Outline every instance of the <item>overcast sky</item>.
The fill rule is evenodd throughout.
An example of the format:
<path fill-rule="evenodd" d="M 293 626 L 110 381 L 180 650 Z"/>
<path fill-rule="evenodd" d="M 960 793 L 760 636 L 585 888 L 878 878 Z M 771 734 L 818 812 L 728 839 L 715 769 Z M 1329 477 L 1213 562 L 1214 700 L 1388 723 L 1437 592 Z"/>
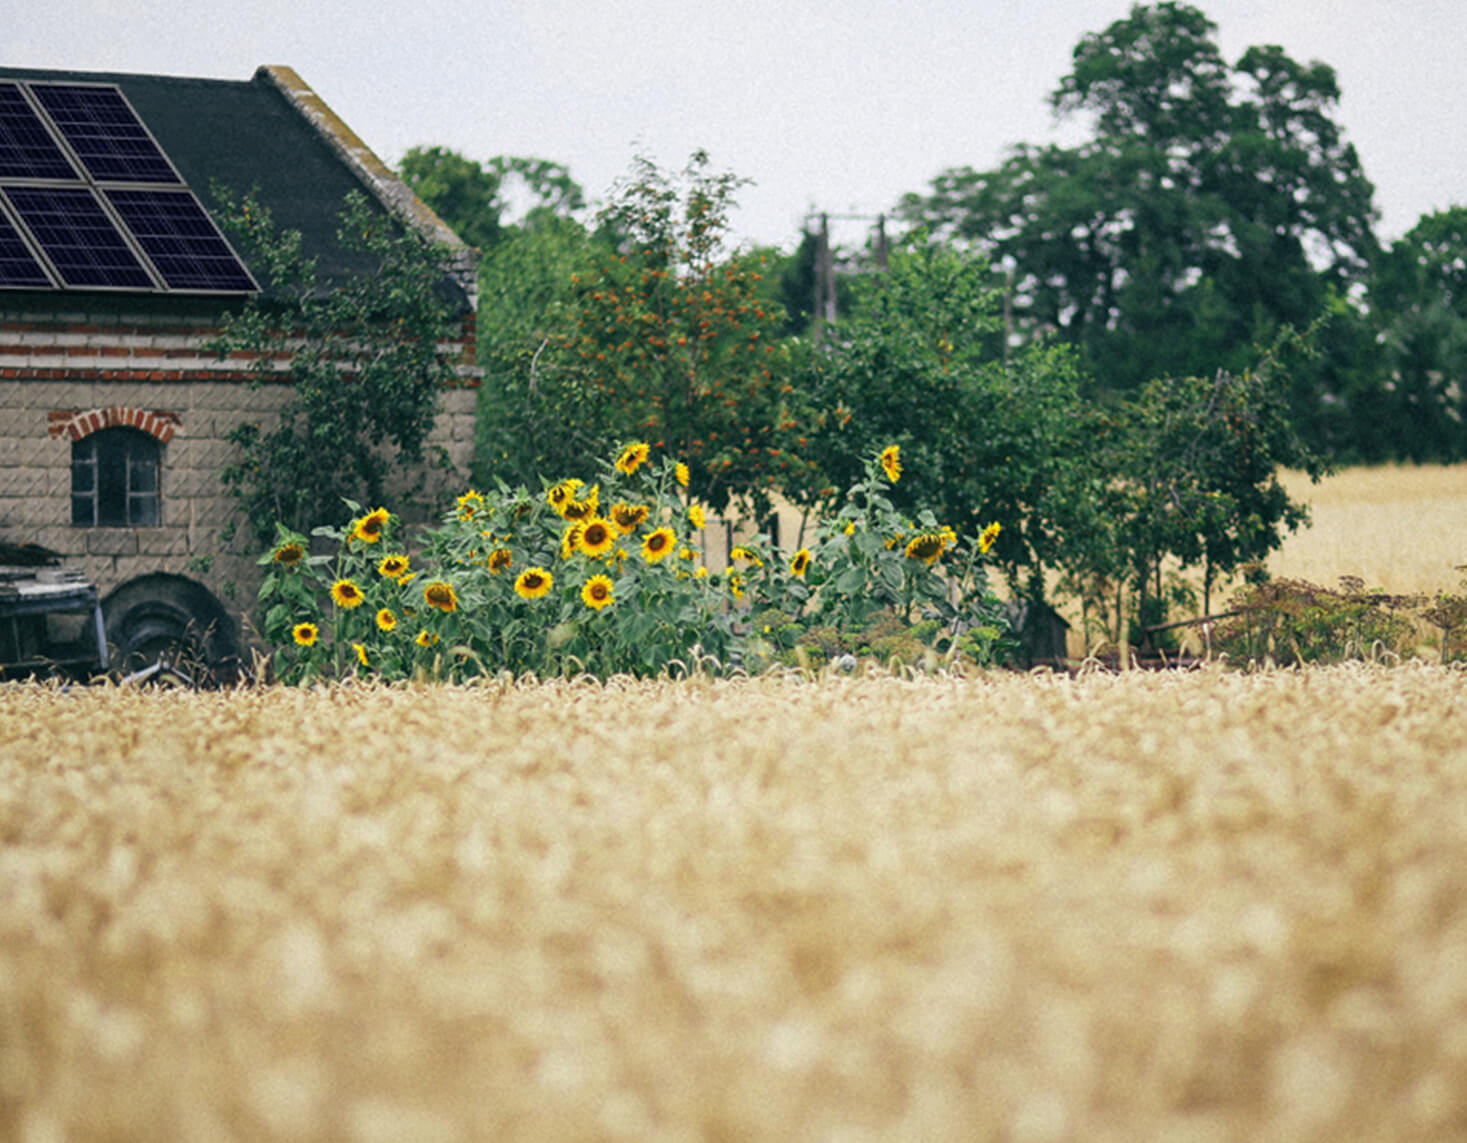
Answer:
<path fill-rule="evenodd" d="M 361 2 L 344 0 L 47 0 L 4 22 L 0 64 L 248 79 L 260 64 L 289 64 L 386 161 L 395 164 L 412 144 L 443 144 L 478 160 L 499 154 L 532 155 L 564 163 L 592 197 L 602 197 L 639 152 L 677 169 L 697 147 L 707 150 L 715 166 L 751 179 L 734 224 L 746 240 L 789 245 L 810 209 L 875 215 L 949 166 L 994 167 L 1014 142 L 1077 141 L 1076 128 L 1057 134 L 1045 99 L 1068 69 L 1077 40 L 1127 15 L 1130 0 L 536 0 Z M 1217 41 L 1230 63 L 1252 44 L 1278 43 L 1299 62 L 1320 60 L 1336 68 L 1343 95 L 1338 116 L 1375 186 L 1382 241 L 1398 238 L 1425 212 L 1467 202 L 1467 114 L 1463 113 L 1461 61 L 1467 49 L 1467 0 L 1207 0 L 1197 4 L 1218 26 Z"/>

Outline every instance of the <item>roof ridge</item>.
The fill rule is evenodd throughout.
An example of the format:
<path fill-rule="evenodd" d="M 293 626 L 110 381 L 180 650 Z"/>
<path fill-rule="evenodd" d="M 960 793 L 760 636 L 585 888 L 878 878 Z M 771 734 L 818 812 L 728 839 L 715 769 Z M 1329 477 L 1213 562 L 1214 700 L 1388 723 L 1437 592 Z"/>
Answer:
<path fill-rule="evenodd" d="M 255 79 L 272 85 L 346 164 L 385 207 L 433 241 L 448 247 L 451 253 L 450 272 L 468 294 L 473 308 L 477 309 L 477 251 L 468 245 L 385 163 L 366 144 L 293 69 L 285 65 L 263 65 L 255 72 Z"/>

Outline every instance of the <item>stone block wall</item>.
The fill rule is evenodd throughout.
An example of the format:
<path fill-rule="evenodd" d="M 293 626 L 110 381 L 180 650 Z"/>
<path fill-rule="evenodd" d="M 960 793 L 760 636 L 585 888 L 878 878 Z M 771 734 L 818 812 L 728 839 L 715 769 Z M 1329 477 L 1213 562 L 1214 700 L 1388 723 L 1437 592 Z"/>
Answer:
<path fill-rule="evenodd" d="M 233 583 L 240 610 L 247 611 L 258 581 L 255 552 L 244 539 L 225 542 L 222 534 L 234 511 L 218 476 L 236 452 L 226 437 L 243 420 L 269 421 L 290 393 L 285 382 L 252 387 L 248 360 L 216 360 L 204 346 L 218 331 L 205 314 L 129 313 L 124 310 L 30 311 L 0 293 L 0 539 L 39 544 L 58 552 L 96 581 L 103 594 L 140 575 L 156 572 L 184 575 L 204 585 L 234 611 L 224 586 Z M 71 525 L 71 457 L 73 440 L 110 425 L 129 425 L 161 441 L 160 520 L 158 527 L 80 527 Z M 473 445 L 478 373 L 473 364 L 474 326 L 471 314 L 453 346 L 462 384 L 444 393 L 443 410 L 429 443 L 445 449 L 461 480 L 465 479 Z"/>

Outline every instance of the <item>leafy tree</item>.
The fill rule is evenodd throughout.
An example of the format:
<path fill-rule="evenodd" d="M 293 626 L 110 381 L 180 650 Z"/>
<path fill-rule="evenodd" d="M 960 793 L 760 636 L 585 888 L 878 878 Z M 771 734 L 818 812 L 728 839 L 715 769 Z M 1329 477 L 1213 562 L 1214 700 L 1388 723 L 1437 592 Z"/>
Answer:
<path fill-rule="evenodd" d="M 1379 260 L 1370 293 L 1384 358 L 1385 385 L 1352 395 L 1372 430 L 1354 442 L 1363 460 L 1405 458 L 1414 461 L 1454 461 L 1467 457 L 1467 433 L 1462 422 L 1467 411 L 1467 244 L 1467 208 L 1456 207 L 1426 215 Z"/>
<path fill-rule="evenodd" d="M 504 221 L 514 206 L 512 198 L 528 196 L 530 205 L 525 208 L 521 225 L 533 227 L 553 218 L 566 218 L 585 208 L 584 193 L 563 165 L 539 158 L 498 156 L 483 164 L 441 146 L 409 148 L 400 166 L 402 178 L 466 243 L 487 252 L 505 237 L 509 225 Z"/>
<path fill-rule="evenodd" d="M 453 363 L 438 346 L 458 333 L 457 322 L 440 292 L 444 262 L 442 251 L 353 193 L 344 204 L 338 237 L 344 248 L 370 257 L 376 270 L 331 283 L 318 276 L 316 260 L 304 257 L 299 232 L 279 232 L 266 209 L 251 196 L 242 199 L 220 192 L 220 218 L 267 287 L 226 320 L 212 347 L 220 356 L 248 353 L 257 388 L 264 380 L 279 381 L 278 362 L 287 357 L 293 393 L 279 411 L 278 425 L 244 422 L 228 438 L 241 449 L 240 460 L 224 469 L 223 479 L 261 541 L 274 536 L 277 522 L 298 530 L 335 515 L 343 498 L 374 504 L 382 501 L 388 477 L 402 466 L 423 462 L 425 442 L 439 407 L 441 390 L 457 381 Z"/>
<path fill-rule="evenodd" d="M 576 268 L 557 262 L 552 304 L 545 307 L 541 339 L 526 338 L 501 381 L 510 401 L 496 407 L 499 439 L 534 436 L 533 458 L 541 474 L 569 471 L 589 452 L 607 452 L 620 440 L 642 439 L 685 460 L 691 473 L 690 493 L 717 510 L 738 499 L 758 504 L 797 466 L 798 423 L 791 414 L 784 350 L 777 337 L 784 316 L 762 291 L 765 266 L 758 256 L 727 251 L 729 216 L 741 179 L 710 171 L 706 154 L 698 152 L 676 180 L 645 159 L 636 160 L 632 174 L 598 215 L 598 235 L 575 250 Z M 532 458 L 520 448 L 521 463 Z"/>
<path fill-rule="evenodd" d="M 499 173 L 444 147 L 409 148 L 400 165 L 401 176 L 423 202 L 433 209 L 466 243 L 481 250 L 491 249 L 500 238 L 503 204 L 500 198 L 501 180 Z"/>
<path fill-rule="evenodd" d="M 860 458 L 891 444 L 899 444 L 906 474 L 888 494 L 896 506 L 914 516 L 925 508 L 955 529 L 977 531 L 996 519 L 1003 527 L 992 555 L 1010 582 L 1017 584 L 1026 572 L 1031 597 L 1044 597 L 1043 568 L 1057 561 L 1069 536 L 1086 533 L 1097 478 L 1087 459 L 1092 416 L 1083 403 L 1072 353 L 1059 346 L 1030 345 L 1004 359 L 1001 288 L 983 258 L 928 243 L 917 233 L 891 253 L 888 272 L 857 281 L 852 316 L 830 328 L 820 349 L 810 355 L 800 387 L 810 405 L 811 440 L 807 453 L 816 470 L 801 484 L 786 485 L 796 502 L 818 503 L 861 479 Z"/>
<path fill-rule="evenodd" d="M 967 239 L 1016 268 L 1013 305 L 1019 329 L 1035 337 L 1054 330 L 1080 349 L 1087 369 L 1108 392 L 1133 390 L 1155 376 L 1210 375 L 1218 366 L 1240 373 L 1285 324 L 1305 327 L 1326 307 L 1331 292 L 1343 296 L 1359 285 L 1374 254 L 1372 188 L 1332 116 L 1340 95 L 1334 71 L 1323 63 L 1298 64 L 1277 47 L 1251 48 L 1230 68 L 1212 39 L 1216 26 L 1193 6 L 1165 2 L 1133 8 L 1129 16 L 1083 39 L 1074 51 L 1074 66 L 1050 99 L 1058 115 L 1090 115 L 1093 137 L 1076 147 L 1020 145 L 997 170 L 951 169 L 936 177 L 929 194 L 906 196 L 901 213 L 944 237 Z"/>

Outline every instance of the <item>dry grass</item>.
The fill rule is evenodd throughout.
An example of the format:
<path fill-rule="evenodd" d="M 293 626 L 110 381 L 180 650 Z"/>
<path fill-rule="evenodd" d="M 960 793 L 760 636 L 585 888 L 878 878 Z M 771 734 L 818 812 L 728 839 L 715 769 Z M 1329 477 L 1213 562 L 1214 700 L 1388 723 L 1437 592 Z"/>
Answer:
<path fill-rule="evenodd" d="M 1467 674 L 1411 665 L 1284 674 L 721 683 L 182 694 L 0 687 L 0 1138 L 25 1140 L 816 1140 L 1454 1140 L 1467 1132 Z"/>
<path fill-rule="evenodd" d="M 1357 575 L 1370 587 L 1398 594 L 1461 590 L 1462 574 L 1454 568 L 1467 563 L 1467 465 L 1425 465 L 1345 469 L 1316 485 L 1300 474 L 1285 474 L 1284 483 L 1292 498 L 1311 505 L 1313 527 L 1288 539 L 1268 564 L 1275 575 L 1306 579 L 1326 587 L 1335 587 L 1340 576 Z"/>

